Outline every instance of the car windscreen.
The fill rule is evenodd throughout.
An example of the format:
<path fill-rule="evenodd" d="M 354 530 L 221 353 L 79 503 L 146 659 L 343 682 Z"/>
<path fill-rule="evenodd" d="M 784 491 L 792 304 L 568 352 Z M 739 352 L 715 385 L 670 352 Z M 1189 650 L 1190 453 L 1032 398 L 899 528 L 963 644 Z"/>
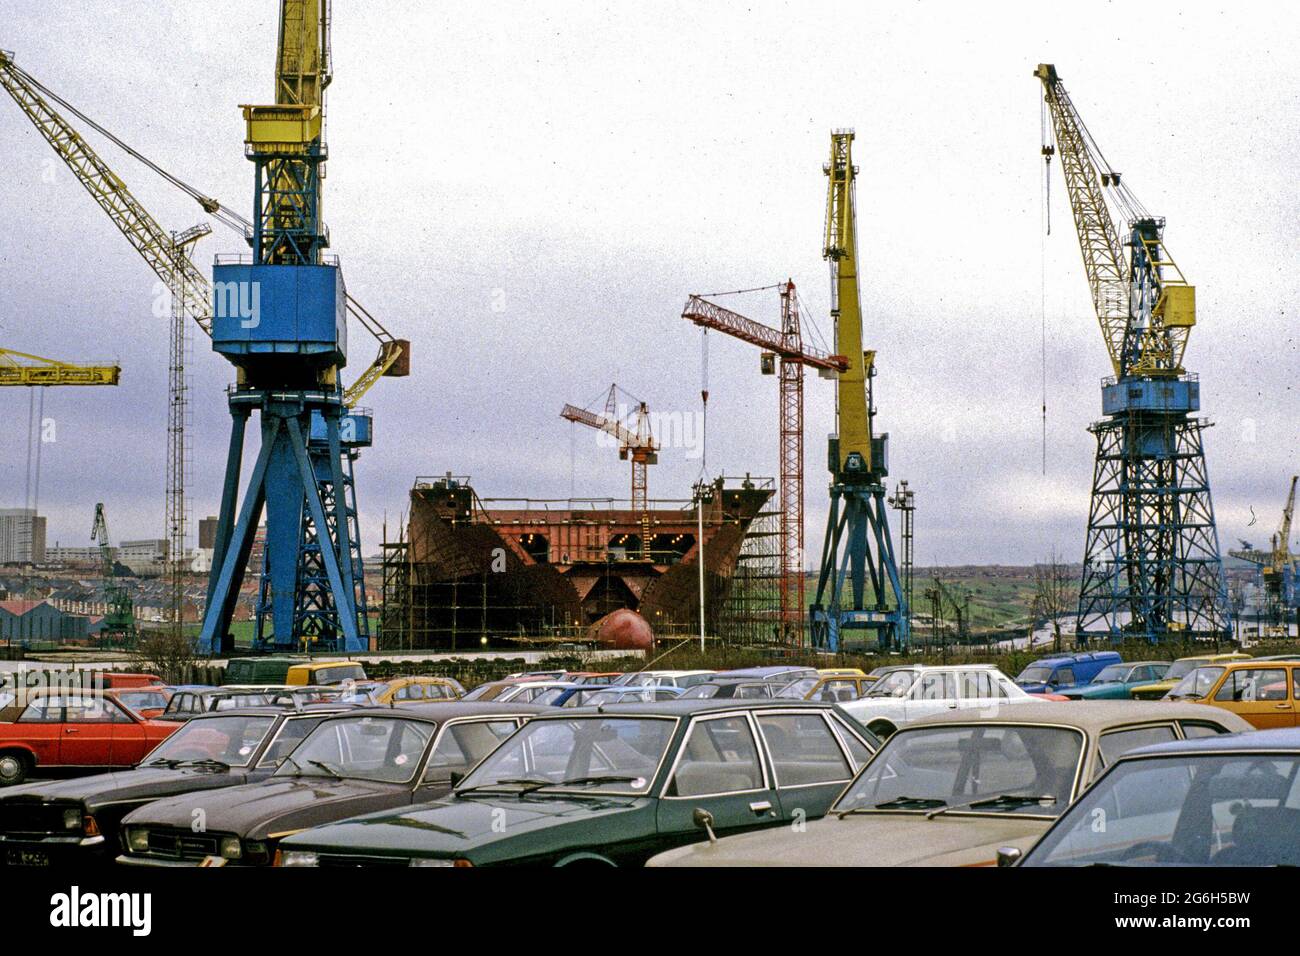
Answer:
<path fill-rule="evenodd" d="M 670 742 L 675 724 L 673 719 L 594 715 L 560 720 L 540 719 L 527 724 L 480 764 L 457 788 L 458 793 L 486 788 L 521 789 L 536 791 L 644 793 L 648 790 Z"/>
<path fill-rule="evenodd" d="M 1172 663 L 1163 675 L 1162 680 L 1175 680 L 1180 679 L 1196 667 L 1200 666 L 1204 662 L 1195 660 L 1180 660 Z"/>
<path fill-rule="evenodd" d="M 1096 783 L 1025 858 L 1026 865 L 1091 865 L 1300 866 L 1300 755 L 1223 754 L 1179 755 L 1123 760 Z"/>
<path fill-rule="evenodd" d="M 1223 666 L 1204 666 L 1196 668 L 1185 675 L 1169 692 L 1167 696 L 1171 699 L 1187 698 L 1192 699 L 1202 698 L 1208 694 L 1225 669 Z"/>
<path fill-rule="evenodd" d="M 312 683 L 319 685 L 324 685 L 340 683 L 346 680 L 365 681 L 366 675 L 361 665 L 355 664 L 322 667 L 311 673 Z"/>
<path fill-rule="evenodd" d="M 813 677 L 806 677 L 794 681 L 781 688 L 775 695 L 776 697 L 803 700 L 817 685 L 820 679 Z"/>
<path fill-rule="evenodd" d="M 274 721 L 272 715 L 226 715 L 215 717 L 198 717 L 184 724 L 166 739 L 145 758 L 143 765 L 157 764 L 167 762 L 217 761 L 232 766 L 247 766 Z"/>
<path fill-rule="evenodd" d="M 1125 679 L 1130 669 L 1130 665 L 1124 664 L 1110 665 L 1102 669 L 1094 678 L 1092 683 L 1096 684 L 1113 683 L 1123 682 Z"/>
<path fill-rule="evenodd" d="M 316 728 L 281 764 L 275 776 L 307 776 L 329 778 L 349 778 L 391 783 L 405 783 L 412 779 L 435 729 L 433 725 L 424 721 L 386 717 L 352 717 L 326 721 Z"/>
<path fill-rule="evenodd" d="M 1053 671 L 1050 667 L 1031 665 L 1023 670 L 1014 680 L 1018 683 L 1045 683 L 1049 681 L 1052 675 Z"/>
<path fill-rule="evenodd" d="M 905 695 L 917 678 L 919 672 L 908 670 L 892 671 L 871 685 L 865 696 L 870 697 L 901 697 Z"/>
<path fill-rule="evenodd" d="M 167 695 L 158 691 L 140 690 L 138 691 L 118 691 L 117 696 L 119 702 L 136 712 L 146 709 L 164 709 L 168 701 Z"/>
<path fill-rule="evenodd" d="M 1075 729 L 1032 725 L 948 725 L 904 730 L 894 735 L 858 775 L 832 808 L 831 813 L 908 810 L 923 811 L 963 808 L 963 812 L 1022 813 L 1053 817 L 1063 812 L 1070 798 L 1084 741 L 1083 734 Z"/>

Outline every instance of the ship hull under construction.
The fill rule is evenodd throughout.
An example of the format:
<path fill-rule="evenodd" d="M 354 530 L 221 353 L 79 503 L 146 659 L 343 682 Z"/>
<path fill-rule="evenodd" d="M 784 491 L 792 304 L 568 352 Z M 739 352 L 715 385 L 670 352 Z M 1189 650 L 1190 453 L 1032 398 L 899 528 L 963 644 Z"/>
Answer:
<path fill-rule="evenodd" d="M 417 479 L 410 496 L 410 515 L 404 542 L 386 545 L 383 647 L 464 649 L 530 640 L 581 639 L 596 621 L 622 607 L 638 612 L 658 635 L 697 631 L 699 618 L 699 518 L 693 501 L 651 502 L 644 514 L 610 501 L 480 500 L 466 478 Z M 736 568 L 752 524 L 772 500 L 772 488 L 749 480 L 728 482 L 721 479 L 706 487 L 703 512 L 706 627 L 715 634 L 726 609 Z"/>

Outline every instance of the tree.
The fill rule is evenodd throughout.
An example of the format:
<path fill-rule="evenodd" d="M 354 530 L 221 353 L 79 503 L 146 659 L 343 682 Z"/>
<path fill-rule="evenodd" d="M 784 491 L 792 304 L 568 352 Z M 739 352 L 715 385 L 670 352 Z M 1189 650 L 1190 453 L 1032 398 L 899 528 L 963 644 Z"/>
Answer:
<path fill-rule="evenodd" d="M 167 629 L 163 630 L 145 630 L 140 633 L 133 654 L 133 666 L 141 672 L 155 674 L 171 685 L 188 681 L 191 669 L 197 660 L 193 636 Z"/>
<path fill-rule="evenodd" d="M 1048 561 L 1034 565 L 1034 595 L 1031 605 L 1031 613 L 1036 617 L 1047 619 L 1051 623 L 1054 633 L 1054 651 L 1062 651 L 1061 617 L 1072 609 L 1078 599 L 1073 576 L 1053 551 Z"/>

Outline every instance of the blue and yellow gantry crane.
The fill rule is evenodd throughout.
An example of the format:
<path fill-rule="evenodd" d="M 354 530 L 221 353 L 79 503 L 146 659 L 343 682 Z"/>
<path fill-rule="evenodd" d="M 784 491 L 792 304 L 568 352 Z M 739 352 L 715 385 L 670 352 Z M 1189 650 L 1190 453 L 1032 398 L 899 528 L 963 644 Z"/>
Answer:
<path fill-rule="evenodd" d="M 907 649 L 910 634 L 909 609 L 901 583 L 889 528 L 885 498 L 888 434 L 873 434 L 872 381 L 875 351 L 864 351 L 857 253 L 855 193 L 856 170 L 851 153 L 853 130 L 837 130 L 832 133 L 830 161 L 823 167 L 829 181 L 823 253 L 832 269 L 832 314 L 835 320 L 836 352 L 845 359 L 846 367 L 837 373 L 837 433 L 829 436 L 828 463 L 832 476 L 829 513 L 815 601 L 809 609 L 813 646 L 839 652 L 857 634 L 874 634 L 881 649 Z"/>
<path fill-rule="evenodd" d="M 213 270 L 212 348 L 235 366 L 238 381 L 228 397 L 232 426 L 206 611 L 199 640 L 218 652 L 232 647 L 229 625 L 255 534 L 265 511 L 266 531 L 257 613 L 257 644 L 268 649 L 304 648 L 352 652 L 367 648 L 363 577 L 352 466 L 355 450 L 370 443 L 371 417 L 352 405 L 382 375 L 407 375 L 408 344 L 383 333 L 380 355 L 351 389 L 344 390 L 338 373 L 347 363 L 346 317 L 349 303 L 337 258 L 326 255 L 328 232 L 321 216 L 322 167 L 327 154 L 324 132 L 324 93 L 331 80 L 329 0 L 281 0 L 274 105 L 242 105 L 246 128 L 245 153 L 254 166 L 255 206 L 250 239 L 252 256 L 218 258 Z M 246 427 L 254 411 L 260 415 L 261 448 L 242 494 L 239 489 Z"/>
<path fill-rule="evenodd" d="M 1164 246 L 1164 219 L 1149 214 L 1107 161 L 1081 119 L 1052 64 L 1039 64 L 1033 73 L 1041 82 L 1055 142 L 1042 144 L 1046 162 L 1059 155 L 1091 295 L 1112 366 L 1112 375 L 1102 381 L 1102 418 L 1089 428 L 1098 441 L 1076 627 L 1081 643 L 1094 639 L 1228 639 L 1231 632 L 1231 618 L 1203 446 L 1204 420 L 1191 417 L 1200 407 L 1199 381 L 1182 366 L 1188 338 L 1196 320 L 1195 292 Z M 1127 220 L 1127 235 L 1120 236 L 1106 197 Z"/>

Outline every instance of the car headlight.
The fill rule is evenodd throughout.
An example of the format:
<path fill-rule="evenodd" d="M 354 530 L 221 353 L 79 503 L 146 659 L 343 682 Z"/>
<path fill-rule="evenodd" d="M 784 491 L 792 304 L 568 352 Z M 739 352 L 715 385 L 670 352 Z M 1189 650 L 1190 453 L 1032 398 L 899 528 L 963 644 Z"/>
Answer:
<path fill-rule="evenodd" d="M 277 852 L 277 865 L 284 867 L 315 867 L 319 865 L 319 861 L 317 853 L 309 851 L 300 851 L 288 850 Z"/>
<path fill-rule="evenodd" d="M 83 821 L 83 816 L 80 808 L 73 808 L 64 809 L 62 819 L 65 830 L 77 830 L 81 829 Z"/>
<path fill-rule="evenodd" d="M 220 856 L 228 860 L 233 860 L 240 859 L 243 854 L 242 846 L 238 837 L 223 837 L 220 841 L 219 848 Z"/>
<path fill-rule="evenodd" d="M 129 851 L 142 853 L 147 852 L 149 844 L 148 839 L 148 830 L 141 828 L 130 828 L 127 832 L 127 843 Z"/>

